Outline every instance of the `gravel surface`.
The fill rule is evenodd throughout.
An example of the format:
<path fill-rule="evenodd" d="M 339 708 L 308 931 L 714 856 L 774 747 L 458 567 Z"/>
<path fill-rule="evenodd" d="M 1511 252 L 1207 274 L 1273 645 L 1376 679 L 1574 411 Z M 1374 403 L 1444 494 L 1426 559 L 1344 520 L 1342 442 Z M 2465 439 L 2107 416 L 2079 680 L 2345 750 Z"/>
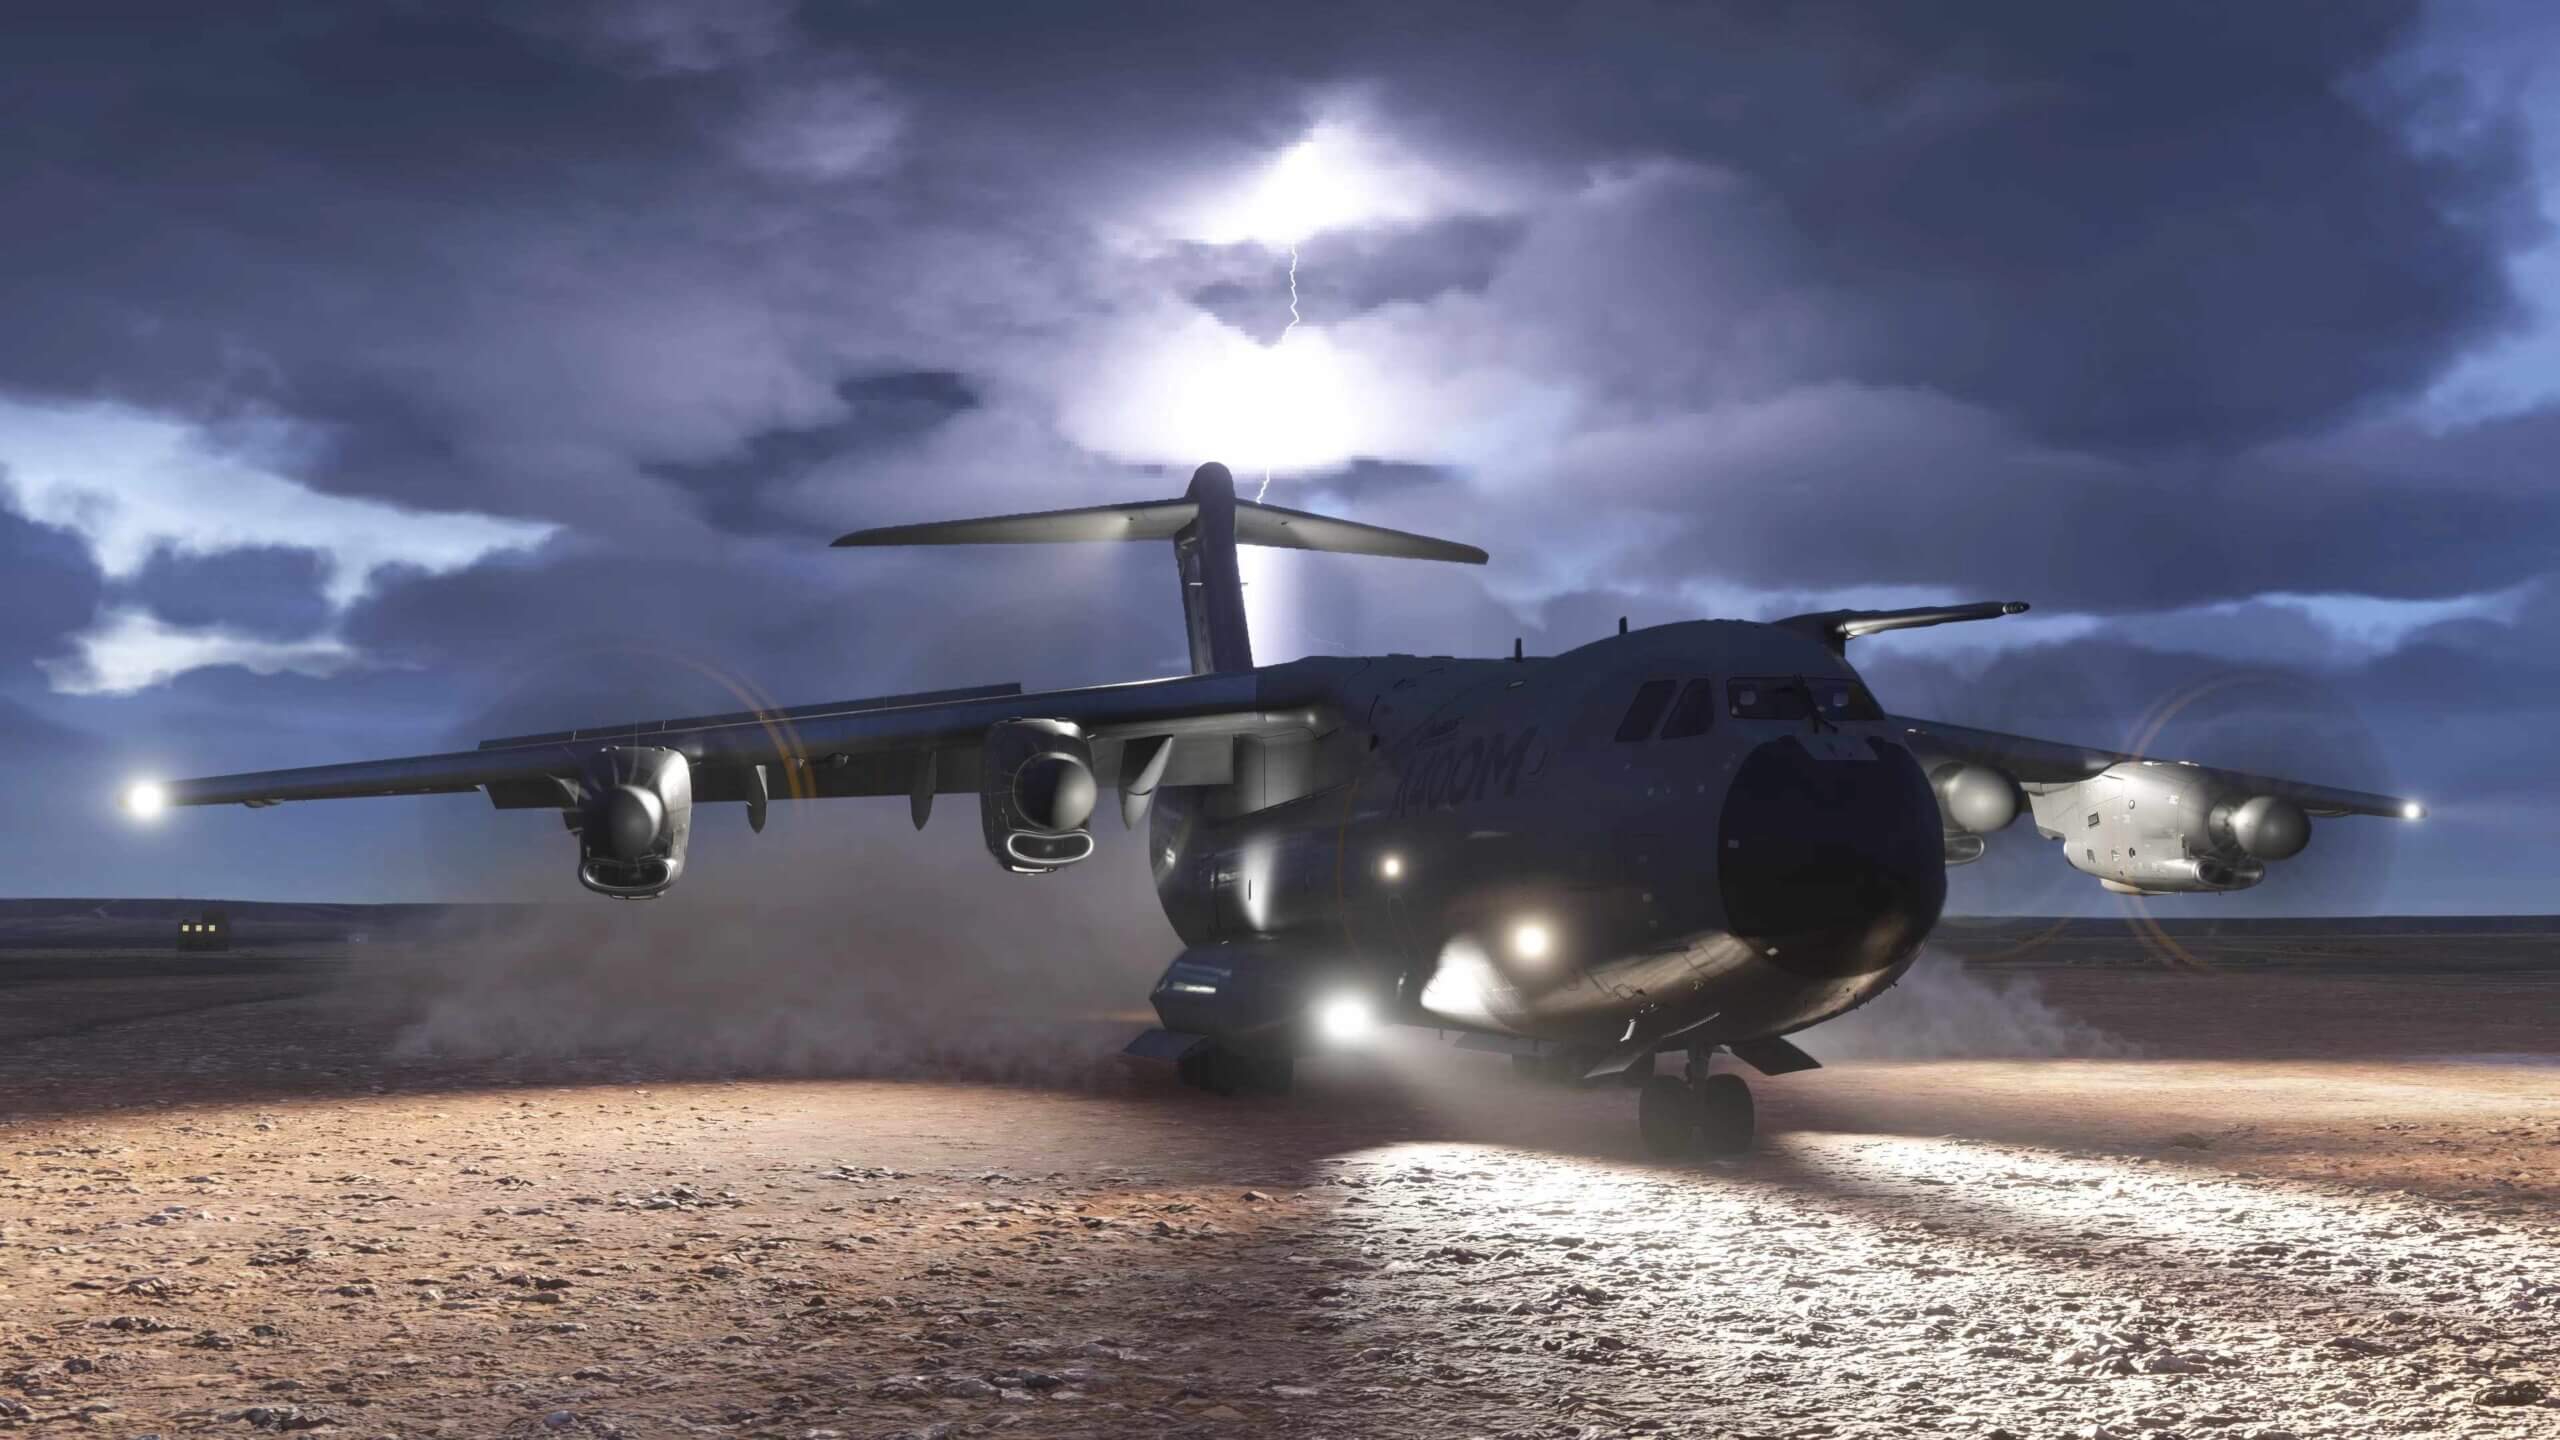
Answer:
<path fill-rule="evenodd" d="M 403 1018 L 379 995 L 255 993 L 191 1015 L 137 993 L 121 1022 L 90 988 L 48 1032 L 43 986 L 2 991 L 19 1037 L 0 1061 L 0 1426 L 110 1435 L 683 1436 L 1087 1435 L 1524 1436 L 2560 1436 L 2560 1090 L 2548 987 L 2483 1007 L 2476 987 L 2390 982 L 2388 1007 L 2356 1002 L 2355 981 L 2131 974 L 2053 976 L 2046 1000 L 2125 1042 L 2107 1059 L 1865 1061 L 1759 1085 L 1767 1140 L 1748 1160 L 1686 1169 L 1643 1162 L 1624 1091 L 1557 1091 L 1514 1080 L 1497 1060 L 1409 1046 L 1311 1067 L 1296 1097 L 1226 1102 L 1126 1080 L 1037 1089 L 941 1079 L 663 1080 L 634 1056 L 540 1066 L 390 1057 Z M 2365 1016 L 2342 1061 L 2244 1058 L 2245 1016 Z M 2456 1033 L 2495 1063 L 2378 1059 L 2390 1033 Z"/>

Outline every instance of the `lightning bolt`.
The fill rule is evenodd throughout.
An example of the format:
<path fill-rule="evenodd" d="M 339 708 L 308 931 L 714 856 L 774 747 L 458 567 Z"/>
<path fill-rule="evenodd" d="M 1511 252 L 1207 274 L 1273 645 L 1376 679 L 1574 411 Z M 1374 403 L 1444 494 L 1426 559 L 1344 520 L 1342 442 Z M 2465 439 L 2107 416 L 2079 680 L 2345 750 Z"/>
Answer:
<path fill-rule="evenodd" d="M 1275 351 L 1286 342 L 1288 336 L 1301 321 L 1297 277 L 1299 258 L 1297 245 L 1292 244 L 1288 247 L 1289 259 L 1288 274 L 1291 318 L 1274 347 Z M 1265 471 L 1253 501 L 1259 504 L 1267 493 L 1271 480 L 1271 471 L 1266 457 Z"/>

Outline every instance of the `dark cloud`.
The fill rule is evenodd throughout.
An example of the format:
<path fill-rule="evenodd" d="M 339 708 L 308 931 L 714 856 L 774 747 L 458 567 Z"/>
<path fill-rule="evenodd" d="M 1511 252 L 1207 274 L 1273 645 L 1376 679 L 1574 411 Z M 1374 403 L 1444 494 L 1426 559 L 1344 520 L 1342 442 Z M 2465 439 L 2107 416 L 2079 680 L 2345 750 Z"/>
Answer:
<path fill-rule="evenodd" d="M 752 530 L 773 521 L 760 504 L 769 490 L 791 487 L 821 465 L 854 463 L 916 440 L 945 421 L 979 407 L 982 399 L 966 378 L 947 370 L 925 370 L 852 377 L 835 386 L 842 417 L 811 426 L 770 430 L 751 436 L 735 457 L 698 464 L 657 466 L 655 472 L 697 496 L 706 520 L 727 530 Z M 802 527 L 795 521 L 783 527 L 799 533 Z"/>
<path fill-rule="evenodd" d="M 1453 485 L 1460 477 L 1448 467 L 1365 458 L 1355 459 L 1340 468 L 1291 478 L 1293 493 L 1329 495 L 1356 502 L 1381 494 Z M 1272 496 L 1273 503 L 1281 503 L 1282 496 Z"/>
<path fill-rule="evenodd" d="M 169 623 L 193 627 L 211 626 L 280 639 L 304 638 L 326 628 L 333 611 L 322 590 L 326 577 L 324 557 L 314 550 L 267 548 L 226 551 L 198 557 L 156 552 L 140 573 L 118 589 L 118 602 L 140 603 Z"/>
<path fill-rule="evenodd" d="M 1316 234 L 1300 246 L 1299 311 L 1357 370 L 1368 427 L 1270 497 L 1485 544 L 1501 567 L 1486 574 L 1287 556 L 1269 584 L 1293 606 L 1264 649 L 1547 651 L 1691 611 L 1688 585 L 1804 593 L 1892 585 L 2110 613 L 2233 603 L 2136 648 L 2040 647 L 1982 671 L 1915 670 L 1909 689 L 1964 719 L 2101 739 L 2209 662 L 2179 649 L 2272 657 L 2358 702 L 2388 769 L 2488 808 L 2555 686 L 2500 659 L 2551 628 L 2457 621 L 2376 659 L 2263 596 L 2272 590 L 2431 598 L 2501 589 L 2560 571 L 2548 411 L 2438 434 L 2391 409 L 2517 319 L 2504 264 L 2536 224 L 2514 116 L 2411 59 L 2412 3 L 1579 6 L 807 6 L 573 3 L 549 6 L 287 4 L 242 14 L 119 2 L 12 17 L 1 57 L 0 391 L 290 425 L 279 463 L 314 489 L 560 522 L 558 543 L 449 575 L 391 574 L 339 621 L 366 663 L 327 679 L 204 669 L 140 698 L 80 702 L 110 750 L 211 768 L 426 748 L 499 730 L 682 710 L 999 679 L 1065 684 L 1164 671 L 1182 650 L 1164 557 L 1112 549 L 829 555 L 823 540 L 855 525 L 1173 494 L 1192 461 L 1133 431 L 1163 408 L 1145 396 L 1088 422 L 1076 402 L 1197 326 L 1271 342 L 1288 321 L 1284 253 L 1190 242 L 1177 216 L 1339 112 L 1470 197 Z M 0 512 L 0 657 L 23 687 L 111 595 L 77 541 Z M 310 557 L 271 552 L 159 561 L 118 591 L 168 621 L 306 634 L 314 617 Z M 359 880 L 354 859 L 465 835 L 486 810 L 449 805 L 385 830 L 381 809 L 295 816 L 293 875 Z"/>
<path fill-rule="evenodd" d="M 2095 610 L 2168 609 L 2276 592 L 2445 597 L 2499 590 L 2560 569 L 2560 490 L 2469 491 L 2280 455 L 2135 464 L 2037 447 L 1990 416 L 1915 393 L 1830 389 L 1800 391 L 1767 405 L 1598 436 L 1561 456 L 1553 478 L 1558 496 L 1612 497 L 1670 519 L 1642 560 L 1647 573 L 1669 580 L 1696 576 L 1773 589 L 1932 584 L 2014 592 L 2043 605 Z"/>
<path fill-rule="evenodd" d="M 1451 292 L 1480 293 L 1490 284 L 1500 264 L 1518 245 L 1526 228 L 1517 217 L 1457 216 L 1431 224 L 1354 229 L 1311 237 L 1297 246 L 1295 282 L 1289 251 L 1255 244 L 1183 247 L 1166 265 L 1173 274 L 1208 272 L 1219 278 L 1196 282 L 1187 292 L 1193 303 L 1264 344 L 1278 343 L 1293 321 L 1313 325 L 1338 323 L 1390 304 L 1423 302 Z"/>
<path fill-rule="evenodd" d="M 0 693 L 32 679 L 31 661 L 60 653 L 69 635 L 93 619 L 104 591 L 104 579 L 77 536 L 27 521 L 0 503 L 0 609 L 8 618 L 0 626 Z"/>

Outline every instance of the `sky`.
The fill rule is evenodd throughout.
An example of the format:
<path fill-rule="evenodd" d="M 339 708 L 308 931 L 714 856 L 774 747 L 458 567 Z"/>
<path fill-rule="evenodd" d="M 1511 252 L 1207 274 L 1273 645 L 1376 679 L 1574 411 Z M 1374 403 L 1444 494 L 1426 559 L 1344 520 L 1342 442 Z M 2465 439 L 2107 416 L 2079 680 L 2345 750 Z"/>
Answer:
<path fill-rule="evenodd" d="M 2423 797 L 2426 825 L 2336 824 L 2255 893 L 2152 903 L 2164 914 L 2550 911 L 2560 792 L 2560 238 L 2560 15 L 2531 3 L 1482 4 L 542 3 L 105 4 L 15 7 L 0 35 L 0 646 L 0 893 L 374 900 L 558 897 L 572 887 L 573 846 L 551 820 L 456 797 L 184 813 L 139 832 L 113 808 L 123 781 L 433 751 L 526 729 L 1016 679 L 1035 688 L 1178 672 L 1184 646 L 1168 556 L 1149 546 L 919 553 L 829 551 L 830 537 L 869 524 L 1171 495 L 1208 458 L 1279 503 L 1467 540 L 1494 553 L 1484 570 L 1263 553 L 1249 572 L 1257 654 L 1558 652 L 1633 623 L 1982 597 L 2034 602 L 2020 620 L 1863 640 L 1851 656 L 1895 711 Z M 962 825 L 910 842 L 900 812 L 700 826 L 687 885 L 731 883 L 780 845 L 866 867 L 987 865 Z M 2022 827 L 1954 880 L 1951 909 L 2103 912 L 2114 905 Z"/>

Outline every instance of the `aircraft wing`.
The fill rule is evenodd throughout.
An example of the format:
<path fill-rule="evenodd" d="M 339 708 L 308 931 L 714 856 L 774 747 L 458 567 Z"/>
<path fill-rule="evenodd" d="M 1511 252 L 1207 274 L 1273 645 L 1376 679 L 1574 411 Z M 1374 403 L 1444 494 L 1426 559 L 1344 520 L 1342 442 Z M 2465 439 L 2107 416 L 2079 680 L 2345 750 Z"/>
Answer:
<path fill-rule="evenodd" d="M 2411 799 L 2197 765 L 2193 762 L 2055 742 L 1936 722 L 1896 716 L 1887 718 L 1905 731 L 1906 742 L 1931 770 L 1946 761 L 1979 763 L 2002 771 L 2026 787 L 2061 786 L 2088 780 L 2122 763 L 2174 764 L 2213 778 L 2217 789 L 2244 795 L 2270 795 L 2293 803 L 2312 816 L 2359 815 L 2400 819 L 2422 819 L 2424 807 Z"/>
<path fill-rule="evenodd" d="M 847 701 L 780 710 L 617 724 L 485 741 L 471 750 L 151 783 L 127 797 L 140 808 L 236 804 L 258 807 L 290 801 L 485 791 L 499 808 L 567 807 L 576 803 L 580 782 L 608 752 L 628 747 L 672 750 L 689 762 L 695 801 L 745 800 L 966 792 L 979 788 L 978 746 L 992 724 L 1021 717 L 1070 722 L 1090 740 L 1096 782 L 1112 785 L 1131 742 L 1137 742 L 1152 785 L 1215 784 L 1229 780 L 1236 737 L 1330 728 L 1320 688 L 1280 668 L 1202 675 L 1028 694 L 1015 685 Z"/>

